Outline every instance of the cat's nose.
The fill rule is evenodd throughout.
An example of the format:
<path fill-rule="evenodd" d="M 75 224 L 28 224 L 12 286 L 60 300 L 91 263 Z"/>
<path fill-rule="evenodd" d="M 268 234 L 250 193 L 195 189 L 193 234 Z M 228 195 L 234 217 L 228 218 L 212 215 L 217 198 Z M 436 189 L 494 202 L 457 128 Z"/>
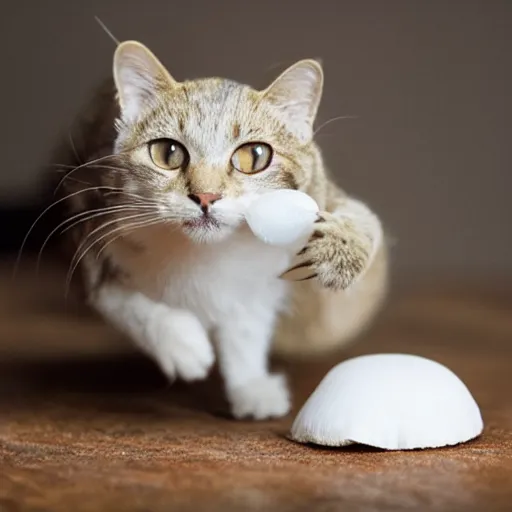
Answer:
<path fill-rule="evenodd" d="M 208 208 L 210 205 L 222 198 L 221 194 L 209 193 L 199 193 L 197 194 L 189 194 L 188 197 L 193 201 L 199 205 L 204 209 Z"/>

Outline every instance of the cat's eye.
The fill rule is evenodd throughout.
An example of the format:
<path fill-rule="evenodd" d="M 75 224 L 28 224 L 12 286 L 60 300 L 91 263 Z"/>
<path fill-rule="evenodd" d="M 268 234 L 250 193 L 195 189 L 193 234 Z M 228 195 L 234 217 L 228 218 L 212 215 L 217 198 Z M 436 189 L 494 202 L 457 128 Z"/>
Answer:
<path fill-rule="evenodd" d="M 268 144 L 262 143 L 248 143 L 239 147 L 233 154 L 231 158 L 231 163 L 235 169 L 246 174 L 253 174 L 265 170 L 271 163 L 273 153 L 271 148 Z"/>
<path fill-rule="evenodd" d="M 162 169 L 169 170 L 177 170 L 183 168 L 187 165 L 189 157 L 188 153 L 184 146 L 175 140 L 169 139 L 160 139 L 149 142 L 148 146 L 151 159 L 155 165 Z"/>

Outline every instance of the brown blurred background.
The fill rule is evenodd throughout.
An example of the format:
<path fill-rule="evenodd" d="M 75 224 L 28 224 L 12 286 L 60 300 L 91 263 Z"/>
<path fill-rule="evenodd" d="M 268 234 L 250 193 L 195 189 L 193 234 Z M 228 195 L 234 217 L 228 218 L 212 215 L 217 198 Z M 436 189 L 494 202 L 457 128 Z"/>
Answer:
<path fill-rule="evenodd" d="M 327 161 L 344 188 L 369 202 L 381 214 L 396 242 L 393 254 L 396 277 L 406 279 L 442 274 L 454 277 L 508 277 L 512 269 L 512 244 L 509 223 L 512 218 L 512 183 L 510 134 L 512 75 L 512 1 L 349 1 L 317 0 L 273 1 L 151 0 L 139 1 L 89 0 L 82 5 L 66 0 L 20 1 L 10 2 L 0 20 L 0 39 L 3 52 L 0 199 L 3 206 L 4 248 L 16 247 L 37 202 L 40 167 L 58 134 L 66 134 L 75 112 L 93 85 L 110 71 L 114 44 L 93 19 L 97 14 L 119 39 L 140 39 L 160 57 L 177 79 L 220 74 L 262 88 L 293 60 L 314 56 L 323 59 L 327 85 L 317 125 L 335 116 L 358 116 L 328 124 L 317 134 Z"/>
<path fill-rule="evenodd" d="M 512 509 L 512 397 L 510 390 L 512 351 L 512 199 L 512 146 L 509 139 L 512 116 L 512 0 L 4 0 L 0 17 L 1 76 L 0 257 L 0 510 L 70 512 L 117 510 L 132 512 L 239 510 L 248 511 L 359 510 L 499 512 Z M 98 15 L 119 39 L 137 39 L 150 46 L 177 79 L 221 75 L 263 88 L 293 61 L 311 56 L 323 59 L 327 83 L 317 126 L 337 116 L 356 117 L 329 123 L 317 134 L 328 164 L 345 190 L 369 202 L 383 218 L 393 238 L 394 290 L 398 290 L 373 326 L 355 346 L 317 361 L 276 361 L 290 378 L 295 410 L 289 417 L 266 424 L 226 420 L 226 404 L 218 376 L 196 385 L 170 384 L 150 360 L 133 353 L 135 345 L 64 297 L 63 273 L 46 271 L 33 279 L 34 255 L 27 252 L 27 266 L 13 282 L 11 259 L 41 207 L 41 170 L 57 137 L 67 137 L 75 114 L 92 87 L 110 73 L 114 44 L 94 20 Z M 377 352 L 415 353 L 446 365 L 465 382 L 481 408 L 487 429 L 479 440 L 454 448 L 388 453 L 357 447 L 336 451 L 301 447 L 284 438 L 297 411 L 334 363 L 348 357 Z"/>

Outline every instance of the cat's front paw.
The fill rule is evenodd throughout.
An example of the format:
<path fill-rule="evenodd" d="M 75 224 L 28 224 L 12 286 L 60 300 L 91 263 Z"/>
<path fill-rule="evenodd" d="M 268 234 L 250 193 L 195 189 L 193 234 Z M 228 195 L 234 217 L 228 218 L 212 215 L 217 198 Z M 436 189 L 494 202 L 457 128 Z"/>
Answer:
<path fill-rule="evenodd" d="M 368 214 L 359 216 L 350 212 L 345 216 L 322 212 L 315 226 L 315 230 L 307 244 L 299 254 L 302 260 L 295 268 L 302 267 L 308 267 L 311 271 L 310 276 L 315 276 L 324 287 L 334 290 L 346 289 L 360 276 L 366 271 L 370 264 L 381 240 L 381 229 L 379 221 L 374 215 Z"/>
<path fill-rule="evenodd" d="M 214 351 L 207 334 L 200 322 L 193 314 L 185 310 L 174 310 L 164 306 L 154 314 L 147 328 L 147 335 L 150 339 L 150 344 L 153 348 L 153 355 L 163 372 L 171 379 L 178 377 L 187 381 L 191 381 L 203 379 L 207 376 L 215 358 Z"/>
<path fill-rule="evenodd" d="M 283 375 L 274 374 L 272 375 L 266 375 L 256 379 L 251 380 L 228 391 L 228 398 L 230 403 L 233 416 L 238 419 L 249 418 L 260 420 L 285 416 L 290 411 L 290 397 L 286 381 Z"/>

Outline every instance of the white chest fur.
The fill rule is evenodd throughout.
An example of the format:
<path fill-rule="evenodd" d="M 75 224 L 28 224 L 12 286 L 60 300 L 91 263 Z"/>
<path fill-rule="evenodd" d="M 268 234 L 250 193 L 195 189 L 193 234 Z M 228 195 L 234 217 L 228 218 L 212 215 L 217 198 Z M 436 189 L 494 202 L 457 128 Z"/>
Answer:
<path fill-rule="evenodd" d="M 256 311 L 263 307 L 273 309 L 284 307 L 288 286 L 286 282 L 277 277 L 287 269 L 294 254 L 293 250 L 270 246 L 260 241 L 246 228 L 241 228 L 227 239 L 216 243 L 200 245 L 193 243 L 181 233 L 164 228 L 153 228 L 138 234 L 138 241 L 144 249 L 140 251 L 127 250 L 120 245 L 111 248 L 111 255 L 127 273 L 131 285 L 155 300 L 161 301 L 172 307 L 188 309 L 198 316 L 205 327 L 210 328 L 230 315 L 236 315 L 238 311 L 252 308 Z"/>

